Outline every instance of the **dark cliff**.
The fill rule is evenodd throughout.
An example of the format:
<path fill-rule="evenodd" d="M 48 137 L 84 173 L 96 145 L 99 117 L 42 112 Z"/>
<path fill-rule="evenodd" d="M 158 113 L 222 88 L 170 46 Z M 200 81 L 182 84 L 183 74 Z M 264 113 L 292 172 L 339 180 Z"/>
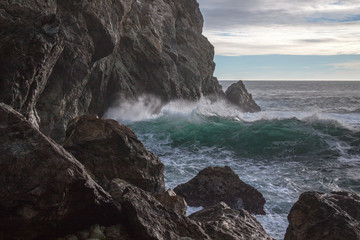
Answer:
<path fill-rule="evenodd" d="M 67 0 L 14 0 L 10 1 L 0 0 L 0 101 L 10 105 L 32 122 L 39 125 L 41 131 L 58 141 L 64 140 L 66 126 L 69 120 L 86 113 L 101 115 L 116 101 L 123 99 L 135 99 L 143 94 L 152 94 L 165 102 L 174 99 L 196 100 L 203 96 L 215 96 L 215 99 L 225 96 L 217 80 L 213 75 L 215 65 L 213 61 L 214 48 L 202 34 L 203 18 L 196 0 L 104 0 L 100 1 L 84 0 L 73 1 Z"/>

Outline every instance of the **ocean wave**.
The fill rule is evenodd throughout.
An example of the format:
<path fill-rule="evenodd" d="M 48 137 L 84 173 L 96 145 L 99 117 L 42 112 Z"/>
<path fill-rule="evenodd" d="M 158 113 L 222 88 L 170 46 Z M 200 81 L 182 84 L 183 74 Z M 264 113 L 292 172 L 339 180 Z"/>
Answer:
<path fill-rule="evenodd" d="M 213 101 L 204 97 L 196 102 L 181 100 L 172 101 L 164 105 L 161 100 L 152 96 L 146 95 L 140 97 L 136 100 L 124 101 L 108 110 L 105 115 L 106 118 L 112 118 L 124 123 L 129 123 L 133 122 L 144 121 L 165 117 L 172 119 L 176 119 L 183 118 L 195 122 L 200 122 L 209 117 L 218 117 L 235 121 L 246 122 L 251 123 L 261 121 L 285 120 L 294 119 L 311 124 L 319 124 L 356 131 L 360 131 L 359 114 L 352 115 L 350 114 L 342 114 L 322 112 L 318 109 L 311 111 L 268 111 L 264 110 L 256 113 L 245 113 L 241 111 L 235 106 L 230 104 L 223 100 Z"/>

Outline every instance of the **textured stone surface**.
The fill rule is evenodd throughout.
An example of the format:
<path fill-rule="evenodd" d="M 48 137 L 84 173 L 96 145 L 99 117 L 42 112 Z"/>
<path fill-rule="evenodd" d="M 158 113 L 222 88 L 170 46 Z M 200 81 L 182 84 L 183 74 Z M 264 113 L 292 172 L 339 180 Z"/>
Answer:
<path fill-rule="evenodd" d="M 234 209 L 244 209 L 255 214 L 265 214 L 264 208 L 265 200 L 262 194 L 254 188 L 240 180 L 238 175 L 236 175 L 230 167 L 208 167 L 201 171 L 192 179 L 188 182 L 177 186 L 174 190 L 177 194 L 184 197 L 189 206 L 201 206 L 205 207 L 213 205 L 220 202 L 224 202 Z"/>
<path fill-rule="evenodd" d="M 285 240 L 301 240 L 305 239 L 310 240 L 326 239 L 331 240 L 341 240 L 345 239 L 350 240 L 360 239 L 360 197 L 354 193 L 344 192 L 335 192 L 328 194 L 317 192 L 304 192 L 299 198 L 299 199 L 292 208 L 288 216 L 289 224 L 285 237 Z"/>
<path fill-rule="evenodd" d="M 227 89 L 225 93 L 226 97 L 229 101 L 237 106 L 242 110 L 246 112 L 257 112 L 261 110 L 260 108 L 255 102 L 252 98 L 252 94 L 249 94 L 242 81 L 238 81 L 238 82 L 233 84 Z"/>
<path fill-rule="evenodd" d="M 131 239 L 141 239 L 146 240 L 150 239 L 165 240 L 177 240 L 181 237 L 189 237 L 195 240 L 202 240 L 211 239 L 195 221 L 191 220 L 185 216 L 176 213 L 166 208 L 148 193 L 120 179 L 113 179 L 109 192 L 113 197 L 115 201 L 121 204 L 122 209 L 123 225 L 127 229 Z"/>
<path fill-rule="evenodd" d="M 56 4 L 52 1 L 38 1 L 28 0 L 17 5 L 15 0 L 13 5 L 7 1 L 0 1 L 0 102 L 4 102 L 10 105 L 17 110 L 34 123 L 39 121 L 35 108 L 36 103 L 46 84 L 48 78 L 64 47 L 63 35 L 60 28 L 60 20 L 56 14 Z"/>
<path fill-rule="evenodd" d="M 0 104 L 0 224 L 0 231 L 5 235 L 4 239 L 49 239 L 55 236 L 73 232 L 97 223 L 107 224 L 115 221 L 119 211 L 113 204 L 111 196 L 92 180 L 82 164 L 60 146 L 39 132 L 35 127 L 20 114 L 5 104 Z"/>
<path fill-rule="evenodd" d="M 129 128 L 120 124 L 114 120 L 98 118 L 96 115 L 85 115 L 74 119 L 70 122 L 67 129 L 64 147 L 78 159 L 89 170 L 97 181 L 105 188 L 114 178 L 121 178 L 141 188 L 146 191 L 163 193 L 165 192 L 164 179 L 164 166 L 156 155 L 148 151 Z"/>
<path fill-rule="evenodd" d="M 259 222 L 245 210 L 232 209 L 225 203 L 221 202 L 190 215 L 190 218 L 203 224 L 203 226 L 206 232 L 212 239 L 231 240 L 273 240 L 265 231 Z"/>
<path fill-rule="evenodd" d="M 187 204 L 184 198 L 176 194 L 172 189 L 168 189 L 165 193 L 161 194 L 155 194 L 154 197 L 161 203 L 166 207 L 167 207 L 171 209 L 175 212 L 182 215 L 186 215 L 187 208 Z"/>

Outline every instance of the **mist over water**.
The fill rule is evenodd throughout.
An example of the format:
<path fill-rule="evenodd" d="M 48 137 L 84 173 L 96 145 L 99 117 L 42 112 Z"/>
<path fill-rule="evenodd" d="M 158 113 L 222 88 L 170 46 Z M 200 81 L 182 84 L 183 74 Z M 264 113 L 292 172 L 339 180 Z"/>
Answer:
<path fill-rule="evenodd" d="M 125 102 L 109 110 L 106 117 L 114 118 L 128 125 L 137 135 L 147 148 L 157 154 L 165 165 L 165 179 L 167 187 L 173 188 L 189 180 L 205 167 L 212 166 L 229 166 L 246 182 L 261 191 L 267 201 L 265 208 L 267 215 L 257 217 L 269 234 L 277 239 L 283 239 L 288 223 L 286 218 L 290 209 L 303 191 L 314 190 L 327 192 L 345 190 L 360 193 L 360 82 L 245 82 L 246 87 L 263 111 L 258 113 L 242 113 L 224 102 L 212 102 L 204 98 L 196 102 L 176 101 L 159 108 L 157 99 L 141 98 L 136 102 Z M 231 82 L 221 82 L 225 89 Z"/>

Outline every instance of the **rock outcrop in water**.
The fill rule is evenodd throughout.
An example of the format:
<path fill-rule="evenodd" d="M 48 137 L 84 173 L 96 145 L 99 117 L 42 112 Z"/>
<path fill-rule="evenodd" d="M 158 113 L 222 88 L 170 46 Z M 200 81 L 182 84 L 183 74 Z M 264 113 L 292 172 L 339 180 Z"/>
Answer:
<path fill-rule="evenodd" d="M 190 215 L 190 218 L 201 223 L 203 226 L 206 232 L 212 239 L 241 240 L 257 239 L 258 240 L 273 240 L 264 230 L 259 222 L 245 210 L 232 209 L 225 203 L 221 202 Z"/>
<path fill-rule="evenodd" d="M 188 182 L 177 186 L 174 190 L 177 194 L 184 197 L 189 206 L 199 206 L 208 207 L 220 202 L 224 202 L 234 209 L 244 209 L 255 214 L 265 214 L 264 208 L 265 200 L 262 194 L 254 188 L 240 180 L 238 175 L 236 175 L 230 167 L 209 167 L 199 172 L 200 173 Z"/>
<path fill-rule="evenodd" d="M 107 224 L 114 222 L 119 215 L 119 209 L 113 204 L 111 196 L 98 185 L 93 180 L 86 172 L 84 166 L 60 146 L 45 136 L 20 114 L 7 105 L 0 103 L 0 110 L 0 220 L 0 238 L 7 239 L 51 239 L 61 233 L 69 233 L 89 226 L 96 223 Z"/>
<path fill-rule="evenodd" d="M 100 118 L 95 115 L 85 115 L 71 120 L 66 131 L 66 137 L 64 147 L 78 159 L 91 173 L 101 186 L 105 187 L 115 178 L 120 178 L 141 188 L 146 191 L 157 193 L 161 193 L 165 192 L 164 175 L 164 166 L 156 155 L 148 151 L 129 128 L 121 124 L 114 120 Z"/>
<path fill-rule="evenodd" d="M 76 1 L 17 0 L 0 2 L 0 101 L 10 105 L 34 123 L 39 123 L 42 131 L 47 135 L 58 141 L 64 140 L 66 126 L 69 120 L 85 113 L 101 115 L 119 99 L 135 99 L 143 94 L 152 94 L 166 101 L 177 99 L 197 100 L 202 96 L 224 97 L 224 94 L 217 80 L 213 75 L 215 65 L 213 61 L 214 52 L 213 47 L 202 34 L 203 20 L 196 0 L 144 0 L 94 1 L 80 0 Z M 252 107 L 247 107 L 248 101 L 241 101 L 241 109 L 252 111 Z"/>
<path fill-rule="evenodd" d="M 286 233 L 285 240 L 304 240 L 302 239 L 313 240 L 323 239 L 332 240 L 356 240 L 360 239 L 360 197 L 354 193 L 344 192 L 335 192 L 328 194 L 317 192 L 304 192 L 299 198 L 299 199 L 292 208 L 288 217 L 289 225 Z"/>
<path fill-rule="evenodd" d="M 255 102 L 252 98 L 252 94 L 249 94 L 242 81 L 238 81 L 238 82 L 233 84 L 227 89 L 225 93 L 226 97 L 229 101 L 237 106 L 242 110 L 246 112 L 257 112 L 261 110 L 260 108 Z"/>

